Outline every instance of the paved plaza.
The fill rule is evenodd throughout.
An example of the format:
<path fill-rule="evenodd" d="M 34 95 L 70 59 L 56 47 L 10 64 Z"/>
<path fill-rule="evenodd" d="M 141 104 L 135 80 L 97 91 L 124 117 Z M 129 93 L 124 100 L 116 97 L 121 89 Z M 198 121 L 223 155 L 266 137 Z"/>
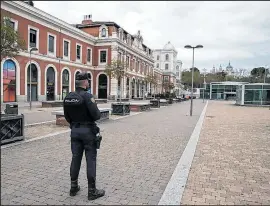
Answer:
<path fill-rule="evenodd" d="M 182 200 L 182 204 L 193 205 L 218 204 L 225 205 L 270 205 L 270 112 L 269 108 L 241 107 L 233 105 L 233 102 L 216 102 L 209 101 L 204 123 L 186 186 Z"/>
<path fill-rule="evenodd" d="M 87 186 L 85 160 L 83 158 L 79 181 L 82 190 L 74 197 L 69 197 L 70 182 L 69 169 L 71 157 L 69 132 L 62 134 L 2 149 L 1 162 L 1 204 L 27 204 L 82 205 L 145 204 L 157 205 L 166 192 L 174 174 L 185 154 L 190 153 L 189 146 L 194 129 L 205 105 L 201 100 L 194 100 L 194 117 L 189 117 L 189 108 L 190 102 L 184 102 L 117 120 L 99 124 L 104 138 L 97 158 L 97 187 L 106 189 L 106 195 L 94 201 L 87 201 Z M 200 136 L 192 164 L 188 176 L 181 174 L 186 180 L 185 186 L 176 199 L 184 205 L 241 205 L 245 204 L 254 205 L 261 204 L 266 205 L 270 204 L 270 119 L 270 108 L 241 107 L 233 105 L 233 102 L 209 101 L 207 107 Z M 177 182 L 171 185 L 181 184 Z"/>
<path fill-rule="evenodd" d="M 118 120 L 100 124 L 104 139 L 101 146 L 101 150 L 98 151 L 97 166 L 97 187 L 106 189 L 106 195 L 98 200 L 92 201 L 87 201 L 87 185 L 85 163 L 83 158 L 79 181 L 82 189 L 76 197 L 69 197 L 70 180 L 69 173 L 69 168 L 71 159 L 70 142 L 69 133 L 59 135 L 42 139 L 3 149 L 1 152 L 1 176 L 2 174 L 1 191 L 2 195 L 1 202 L 3 204 L 71 204 L 83 205 L 88 204 L 158 204 L 159 201 L 166 187 L 196 124 L 204 105 L 201 100 L 194 101 L 194 117 L 188 117 L 190 102 L 184 102 L 165 107 Z"/>

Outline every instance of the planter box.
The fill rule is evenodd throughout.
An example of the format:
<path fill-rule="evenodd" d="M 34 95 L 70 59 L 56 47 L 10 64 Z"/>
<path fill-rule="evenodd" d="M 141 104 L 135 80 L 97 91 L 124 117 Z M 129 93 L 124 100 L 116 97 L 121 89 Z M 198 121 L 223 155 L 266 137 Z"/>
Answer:
<path fill-rule="evenodd" d="M 62 107 L 63 105 L 63 101 L 62 100 L 60 101 L 44 101 L 42 102 L 42 106 L 43 108 L 54 107 Z"/>
<path fill-rule="evenodd" d="M 137 100 L 143 100 L 143 97 L 135 97 L 132 99 Z"/>
<path fill-rule="evenodd" d="M 112 111 L 112 115 L 129 115 L 130 113 L 130 103 L 126 103 L 120 102 L 122 103 L 112 103 L 111 105 Z"/>
<path fill-rule="evenodd" d="M 173 99 L 171 98 L 169 98 L 165 100 L 169 101 L 168 102 L 168 104 L 173 104 Z"/>
<path fill-rule="evenodd" d="M 168 106 L 168 100 L 164 99 L 160 99 L 160 106 Z"/>
<path fill-rule="evenodd" d="M 66 126 L 70 126 L 68 122 L 66 120 L 64 116 L 64 112 L 62 111 L 56 111 L 52 112 L 52 115 L 56 115 L 56 125 Z M 101 118 L 95 122 L 101 122 L 106 120 L 109 119 L 109 112 L 112 110 L 109 108 L 103 108 L 99 109 L 101 113 Z"/>
<path fill-rule="evenodd" d="M 150 99 L 151 107 L 154 108 L 160 108 L 160 100 L 156 99 L 152 99 L 151 101 Z"/>
<path fill-rule="evenodd" d="M 121 102 L 129 102 L 129 98 L 123 98 L 122 97 Z M 120 102 L 120 99 L 118 97 L 117 102 Z"/>
<path fill-rule="evenodd" d="M 151 103 L 142 103 L 144 102 L 140 103 L 140 102 L 138 103 L 130 103 L 130 111 L 136 112 L 140 112 L 150 110 L 151 106 Z"/>
<path fill-rule="evenodd" d="M 95 101 L 97 104 L 106 103 L 107 103 L 107 99 L 95 99 Z"/>
<path fill-rule="evenodd" d="M 4 144 L 20 140 L 24 140 L 24 116 L 23 114 L 19 115 L 8 115 L 4 114 L 6 115 L 1 115 L 1 124 L 0 131 L 1 141 L 1 145 Z"/>

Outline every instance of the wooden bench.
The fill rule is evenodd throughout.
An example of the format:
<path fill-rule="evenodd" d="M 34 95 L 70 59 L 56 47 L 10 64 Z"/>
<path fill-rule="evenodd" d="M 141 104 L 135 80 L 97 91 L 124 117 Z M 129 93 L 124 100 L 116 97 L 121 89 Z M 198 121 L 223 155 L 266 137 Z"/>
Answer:
<path fill-rule="evenodd" d="M 148 110 L 152 109 L 151 108 L 151 103 L 145 102 L 134 102 L 130 103 L 130 111 L 136 112 L 140 112 Z"/>
<path fill-rule="evenodd" d="M 69 123 L 65 120 L 64 113 L 63 111 L 54 111 L 53 110 L 52 115 L 56 115 L 56 125 L 67 126 L 69 126 Z M 109 118 L 110 113 L 111 109 L 109 108 L 101 108 L 99 109 L 101 113 L 101 118 L 96 122 L 101 122 L 105 120 L 108 120 Z"/>
<path fill-rule="evenodd" d="M 164 99 L 160 99 L 160 106 L 168 106 L 168 100 Z"/>
<path fill-rule="evenodd" d="M 63 101 L 61 100 L 57 101 L 42 101 L 42 106 L 43 108 L 56 107 L 62 107 L 63 105 Z"/>
<path fill-rule="evenodd" d="M 175 103 L 179 102 L 178 99 L 174 98 L 173 99 L 173 103 Z"/>

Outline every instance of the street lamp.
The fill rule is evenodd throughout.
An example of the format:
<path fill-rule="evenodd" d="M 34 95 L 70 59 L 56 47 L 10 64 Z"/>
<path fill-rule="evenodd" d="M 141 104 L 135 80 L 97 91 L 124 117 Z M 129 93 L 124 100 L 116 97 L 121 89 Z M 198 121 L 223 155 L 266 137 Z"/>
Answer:
<path fill-rule="evenodd" d="M 193 102 L 193 87 L 194 73 L 194 49 L 200 48 L 204 48 L 203 47 L 202 45 L 198 45 L 194 47 L 191 46 L 191 45 L 187 45 L 183 48 L 190 49 L 192 49 L 193 51 L 192 67 L 192 82 L 191 97 L 190 112 L 190 116 L 192 116 Z"/>
<path fill-rule="evenodd" d="M 32 51 L 37 51 L 39 50 L 35 47 L 32 47 L 30 50 L 30 55 L 29 59 L 30 63 L 30 72 L 29 70 L 30 75 L 28 76 L 30 76 L 29 81 L 30 85 L 29 90 L 30 90 L 29 93 L 29 97 L 30 111 L 32 107 L 32 101 L 31 86 L 31 80 L 32 82 L 31 77 L 31 73 L 32 75 L 31 70 L 31 55 Z"/>

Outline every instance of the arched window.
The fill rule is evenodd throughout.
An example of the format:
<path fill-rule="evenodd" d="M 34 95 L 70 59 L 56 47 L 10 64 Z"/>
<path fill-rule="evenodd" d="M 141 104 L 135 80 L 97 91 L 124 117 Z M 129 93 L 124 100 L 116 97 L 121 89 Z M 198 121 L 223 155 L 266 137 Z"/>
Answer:
<path fill-rule="evenodd" d="M 165 70 L 168 70 L 169 68 L 169 64 L 165 64 Z"/>
<path fill-rule="evenodd" d="M 176 69 L 178 72 L 179 70 L 179 66 L 177 64 Z"/>
<path fill-rule="evenodd" d="M 106 29 L 104 27 L 101 31 L 101 35 L 102 37 L 106 37 Z"/>
<path fill-rule="evenodd" d="M 156 68 L 159 68 L 159 63 L 157 63 Z"/>
<path fill-rule="evenodd" d="M 3 69 L 3 102 L 16 102 L 16 67 L 15 63 L 11 60 L 7 60 L 4 62 Z"/>
<path fill-rule="evenodd" d="M 65 69 L 62 74 L 62 99 L 66 98 L 65 97 L 69 92 L 69 71 L 66 69 Z"/>
<path fill-rule="evenodd" d="M 46 87 L 46 97 L 47 101 L 51 101 L 55 99 L 55 72 L 53 68 L 54 67 L 49 67 L 47 70 L 47 75 L 46 80 L 47 78 Z"/>
<path fill-rule="evenodd" d="M 31 83 L 30 80 L 30 65 L 28 66 L 27 75 L 27 101 L 30 101 L 30 87 L 31 89 L 31 101 L 38 101 L 38 71 L 36 65 L 32 63 L 31 66 Z"/>
<path fill-rule="evenodd" d="M 167 62 L 169 59 L 169 54 L 166 54 L 165 59 Z"/>
<path fill-rule="evenodd" d="M 159 55 L 157 55 L 157 60 L 159 60 Z"/>

